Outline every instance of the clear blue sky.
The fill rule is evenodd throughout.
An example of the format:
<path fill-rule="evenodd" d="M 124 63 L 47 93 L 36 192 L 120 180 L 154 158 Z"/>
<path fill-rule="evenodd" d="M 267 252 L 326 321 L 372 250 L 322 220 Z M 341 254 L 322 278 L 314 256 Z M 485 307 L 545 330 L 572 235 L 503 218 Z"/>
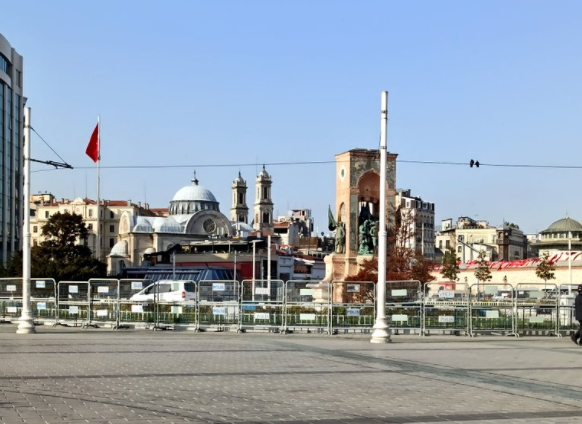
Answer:
<path fill-rule="evenodd" d="M 388 151 L 398 154 L 397 188 L 411 188 L 414 194 L 436 203 L 436 220 L 469 216 L 500 225 L 504 220 L 514 222 L 527 232 L 535 232 L 566 216 L 582 220 L 581 169 L 545 169 L 483 166 L 477 169 L 467 166 L 415 164 L 403 161 L 440 161 L 468 163 L 472 157 L 484 164 L 582 165 L 582 2 L 578 1 L 195 1 L 189 0 L 141 1 L 21 1 L 4 2 L 0 16 L 0 31 L 25 59 L 25 90 L 34 128 L 75 170 L 43 171 L 47 166 L 33 165 L 32 192 L 49 191 L 59 198 L 96 197 L 96 171 L 84 151 L 99 114 L 102 121 L 101 198 L 148 202 L 151 207 L 167 207 L 174 193 L 191 181 L 194 167 L 201 184 L 213 192 L 227 217 L 231 204 L 231 184 L 240 170 L 249 185 L 249 208 L 254 201 L 254 180 L 263 163 L 334 161 L 335 155 L 355 147 L 378 148 L 380 127 L 380 92 L 389 91 Z M 276 215 L 293 208 L 311 208 L 320 232 L 327 229 L 327 207 L 335 202 L 335 165 L 331 164 L 270 166 Z M 32 158 L 60 160 L 34 135 Z M 111 169 L 107 166 L 184 165 L 176 168 Z"/>

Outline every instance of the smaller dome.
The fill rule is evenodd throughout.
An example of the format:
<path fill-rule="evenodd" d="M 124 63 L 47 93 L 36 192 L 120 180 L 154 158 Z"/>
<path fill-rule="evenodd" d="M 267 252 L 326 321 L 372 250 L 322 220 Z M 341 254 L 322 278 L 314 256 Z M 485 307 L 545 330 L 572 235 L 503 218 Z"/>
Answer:
<path fill-rule="evenodd" d="M 149 254 L 155 253 L 155 250 L 151 247 L 150 247 L 146 249 L 145 248 L 144 255 Z"/>
<path fill-rule="evenodd" d="M 135 225 L 133 228 L 133 232 L 142 232 L 149 233 L 153 232 L 153 227 L 152 229 L 151 223 L 148 217 L 144 217 L 140 216 L 141 217 L 137 217 Z"/>
<path fill-rule="evenodd" d="M 577 232 L 582 231 L 582 224 L 578 221 L 567 217 L 556 221 L 549 226 L 544 232 L 556 233 L 571 232 Z"/>
<path fill-rule="evenodd" d="M 170 217 L 166 218 L 162 217 L 156 217 L 154 220 L 152 225 L 154 232 L 159 233 L 182 233 L 182 228 L 180 224 Z"/>
<path fill-rule="evenodd" d="M 128 246 L 127 241 L 123 240 L 118 242 L 113 246 L 110 255 L 112 257 L 116 256 L 121 257 L 128 257 Z"/>

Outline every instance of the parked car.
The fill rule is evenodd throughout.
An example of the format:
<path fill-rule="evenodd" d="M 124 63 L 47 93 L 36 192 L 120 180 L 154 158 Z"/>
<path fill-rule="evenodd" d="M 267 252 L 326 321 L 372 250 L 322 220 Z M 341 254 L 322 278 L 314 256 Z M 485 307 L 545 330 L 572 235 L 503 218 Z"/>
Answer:
<path fill-rule="evenodd" d="M 190 280 L 179 281 L 169 280 L 160 280 L 151 284 L 129 298 L 131 301 L 142 302 L 152 302 L 156 300 L 159 302 L 177 302 L 196 301 L 196 285 L 194 281 Z"/>

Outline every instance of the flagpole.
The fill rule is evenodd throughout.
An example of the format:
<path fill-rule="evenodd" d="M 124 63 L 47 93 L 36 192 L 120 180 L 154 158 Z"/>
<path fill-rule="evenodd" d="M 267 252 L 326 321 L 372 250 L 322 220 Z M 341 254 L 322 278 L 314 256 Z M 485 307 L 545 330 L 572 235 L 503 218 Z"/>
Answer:
<path fill-rule="evenodd" d="M 98 114 L 98 138 L 97 161 L 97 218 L 96 241 L 96 258 L 101 261 L 101 229 L 100 224 L 101 222 L 100 215 L 100 156 L 101 145 L 100 134 L 101 130 L 100 117 Z"/>

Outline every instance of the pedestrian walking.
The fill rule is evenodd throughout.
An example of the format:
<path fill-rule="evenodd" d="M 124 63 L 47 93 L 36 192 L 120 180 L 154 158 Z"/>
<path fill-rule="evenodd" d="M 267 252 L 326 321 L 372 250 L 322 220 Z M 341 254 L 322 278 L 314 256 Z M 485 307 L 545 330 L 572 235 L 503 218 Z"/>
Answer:
<path fill-rule="evenodd" d="M 581 338 L 582 316 L 582 283 L 578 287 L 578 294 L 575 299 L 575 318 L 578 322 L 578 328 L 576 332 L 571 336 L 572 341 L 576 344 L 580 344 L 578 342 Z"/>

